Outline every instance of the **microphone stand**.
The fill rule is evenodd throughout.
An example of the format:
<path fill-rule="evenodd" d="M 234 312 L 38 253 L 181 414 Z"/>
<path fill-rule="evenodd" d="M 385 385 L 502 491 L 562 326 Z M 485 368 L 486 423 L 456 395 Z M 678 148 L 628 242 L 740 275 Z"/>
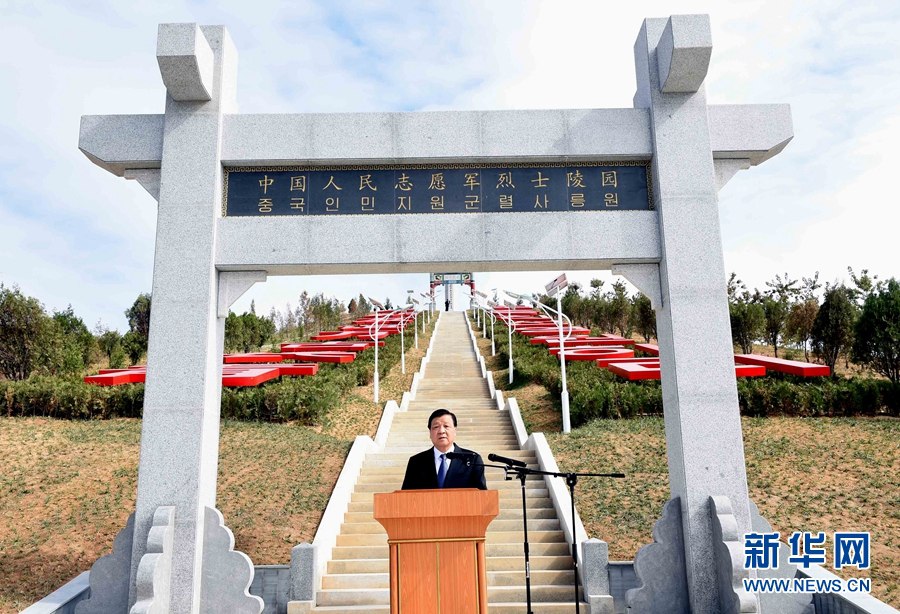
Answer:
<path fill-rule="evenodd" d="M 625 473 L 564 473 L 566 474 L 547 472 L 551 475 L 558 477 L 564 477 L 568 486 L 569 490 L 571 504 L 572 550 L 574 575 L 575 603 L 575 608 L 576 614 L 580 614 L 579 589 L 579 568 L 577 542 L 575 527 L 575 499 L 574 490 L 579 477 L 594 477 L 625 478 Z"/>
<path fill-rule="evenodd" d="M 535 470 L 530 470 L 525 467 L 514 466 L 509 464 L 503 465 L 499 465 L 483 463 L 477 466 L 496 468 L 505 470 L 505 480 L 512 480 L 510 473 L 515 473 L 521 483 L 522 503 L 523 523 L 525 570 L 527 614 L 533 614 L 531 598 L 530 553 L 529 548 L 527 520 L 526 497 L 525 481 L 526 477 L 529 473 L 541 473 Z"/>
<path fill-rule="evenodd" d="M 575 601 L 575 608 L 576 614 L 580 614 L 580 606 L 579 591 L 580 587 L 577 542 L 575 527 L 575 504 L 574 489 L 579 477 L 595 477 L 624 478 L 626 474 L 617 472 L 613 473 L 571 473 L 551 472 L 506 464 L 504 468 L 507 474 L 505 479 L 510 480 L 510 472 L 515 472 L 521 483 L 523 512 L 525 566 L 526 588 L 527 614 L 533 614 L 531 607 L 531 592 L 529 547 L 527 531 L 527 517 L 525 491 L 525 479 L 527 475 L 539 475 L 564 478 L 569 489 L 571 505 L 572 550 L 574 577 Z"/>

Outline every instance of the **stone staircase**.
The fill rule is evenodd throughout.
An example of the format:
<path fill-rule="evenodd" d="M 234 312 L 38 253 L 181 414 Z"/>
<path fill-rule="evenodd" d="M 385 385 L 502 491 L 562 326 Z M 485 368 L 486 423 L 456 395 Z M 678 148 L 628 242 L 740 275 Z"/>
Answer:
<path fill-rule="evenodd" d="M 463 312 L 443 312 L 434 336 L 432 354 L 409 410 L 396 414 L 383 452 L 367 455 L 315 601 L 313 612 L 389 612 L 388 546 L 385 530 L 373 519 L 373 493 L 399 490 L 409 456 L 431 446 L 426 422 L 431 410 L 445 406 L 458 416 L 457 444 L 479 452 L 486 460 L 489 452 L 520 459 L 537 469 L 534 451 L 519 450 L 507 412 L 498 412 L 474 354 Z M 534 614 L 554 614 L 574 611 L 574 585 L 571 554 L 542 478 L 530 475 L 526 481 L 527 514 L 530 548 L 532 607 Z M 503 470 L 486 468 L 487 488 L 500 491 L 500 514 L 488 528 L 486 544 L 489 614 L 522 613 L 526 609 L 521 488 L 518 478 L 506 482 Z M 588 612 L 587 604 L 582 602 L 581 611 Z"/>

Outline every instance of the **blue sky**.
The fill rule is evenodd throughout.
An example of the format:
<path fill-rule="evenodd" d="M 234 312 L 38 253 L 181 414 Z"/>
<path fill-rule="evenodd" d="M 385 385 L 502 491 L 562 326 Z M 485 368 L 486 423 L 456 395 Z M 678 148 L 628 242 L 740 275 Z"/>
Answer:
<path fill-rule="evenodd" d="M 758 288 L 777 273 L 800 277 L 819 271 L 823 281 L 847 279 L 846 267 L 866 268 L 883 278 L 900 276 L 899 217 L 893 182 L 900 164 L 900 3 L 889 0 L 861 3 L 724 0 L 717 2 L 640 2 L 611 8 L 608 3 L 561 0 L 547 1 L 361 2 L 158 2 L 143 6 L 109 2 L 44 2 L 0 0 L 0 255 L 0 280 L 40 299 L 49 310 L 72 306 L 91 328 L 98 321 L 124 331 L 124 309 L 151 286 L 156 205 L 137 183 L 116 178 L 95 166 L 77 150 L 78 124 L 82 114 L 161 113 L 165 94 L 155 59 L 156 29 L 161 21 L 227 25 L 239 51 L 238 100 L 243 113 L 630 107 L 635 85 L 632 49 L 642 18 L 701 12 L 711 15 L 714 51 L 706 87 L 710 103 L 791 103 L 796 137 L 784 152 L 761 166 L 740 173 L 719 193 L 725 267 Z M 425 290 L 428 276 L 420 275 L 275 278 L 258 285 L 234 306 L 243 311 L 255 299 L 259 312 L 293 303 L 302 290 L 348 299 L 360 293 L 403 301 L 406 289 Z M 479 287 L 537 290 L 558 273 L 475 274 Z M 607 274 L 579 272 L 568 277 L 584 282 Z"/>

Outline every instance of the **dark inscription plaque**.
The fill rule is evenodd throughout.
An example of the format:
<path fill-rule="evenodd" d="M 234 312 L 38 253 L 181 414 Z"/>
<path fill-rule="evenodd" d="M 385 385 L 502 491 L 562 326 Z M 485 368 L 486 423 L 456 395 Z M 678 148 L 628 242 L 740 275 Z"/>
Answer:
<path fill-rule="evenodd" d="M 497 212 L 652 210 L 647 163 L 601 164 L 508 166 L 455 165 L 450 167 L 416 165 L 403 167 L 269 168 L 225 169 L 225 216 L 416 214 Z"/>

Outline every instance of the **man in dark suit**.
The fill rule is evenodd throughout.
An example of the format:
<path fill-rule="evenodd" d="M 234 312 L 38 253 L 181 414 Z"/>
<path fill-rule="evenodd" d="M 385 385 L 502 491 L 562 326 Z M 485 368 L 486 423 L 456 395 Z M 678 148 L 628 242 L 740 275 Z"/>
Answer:
<path fill-rule="evenodd" d="M 480 455 L 455 445 L 457 422 L 456 415 L 446 409 L 436 409 L 431 415 L 428 422 L 429 432 L 433 447 L 410 458 L 408 463 L 402 489 L 473 488 L 487 490 L 484 474 L 483 461 Z M 471 455 L 468 459 L 450 459 L 445 456 L 449 452 Z"/>

